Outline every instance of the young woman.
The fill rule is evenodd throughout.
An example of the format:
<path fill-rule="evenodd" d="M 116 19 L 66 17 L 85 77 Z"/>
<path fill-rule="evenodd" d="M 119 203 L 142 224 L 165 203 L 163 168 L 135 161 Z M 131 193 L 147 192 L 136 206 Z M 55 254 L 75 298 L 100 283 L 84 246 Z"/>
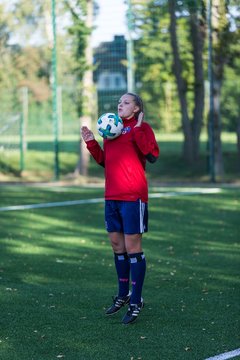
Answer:
<path fill-rule="evenodd" d="M 113 304 L 106 310 L 106 315 L 112 315 L 118 312 L 124 305 L 129 304 L 128 310 L 122 320 L 123 324 L 128 324 L 136 320 L 143 306 L 142 291 L 146 268 L 146 263 L 145 256 L 142 249 L 142 234 L 148 231 L 148 186 L 145 172 L 146 160 L 152 163 L 156 161 L 159 155 L 159 149 L 152 129 L 149 124 L 144 121 L 143 104 L 141 99 L 138 95 L 131 93 L 126 93 L 120 99 L 118 105 L 118 115 L 122 118 L 124 125 L 121 135 L 117 138 L 112 140 L 104 139 L 103 150 L 95 139 L 91 130 L 84 126 L 81 128 L 83 138 L 89 151 L 97 163 L 105 168 L 105 217 L 106 229 L 108 233 L 114 254 L 115 266 L 118 278 L 118 294 L 113 300 Z M 131 291 L 129 291 L 129 281 L 131 273 Z"/>

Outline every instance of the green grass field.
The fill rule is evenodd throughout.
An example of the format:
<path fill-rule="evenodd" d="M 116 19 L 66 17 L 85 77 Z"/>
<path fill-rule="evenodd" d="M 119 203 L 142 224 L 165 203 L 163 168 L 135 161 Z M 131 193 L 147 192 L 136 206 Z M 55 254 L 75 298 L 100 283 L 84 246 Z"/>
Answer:
<path fill-rule="evenodd" d="M 17 182 L 34 181 L 51 181 L 54 177 L 54 144 L 51 136 L 33 136 L 28 138 L 28 147 L 24 157 L 24 171 L 20 173 L 20 150 L 8 151 L 9 141 L 16 144 L 19 139 L 15 138 L 8 139 L 6 138 L 0 140 L 5 141 L 6 147 L 1 151 L 0 164 L 0 181 L 13 181 Z M 148 164 L 147 170 L 149 178 L 153 180 L 165 182 L 208 182 L 210 178 L 207 153 L 207 139 L 206 134 L 202 134 L 200 158 L 195 167 L 191 168 L 183 161 L 182 154 L 183 138 L 182 134 L 157 134 L 157 138 L 160 148 L 160 157 L 155 165 Z M 59 143 L 59 171 L 61 180 L 69 179 L 69 174 L 73 173 L 79 158 L 79 138 L 77 134 L 74 136 L 61 136 Z M 223 158 L 225 170 L 225 175 L 220 182 L 240 182 L 240 175 L 239 162 L 237 154 L 236 134 L 223 133 L 222 137 L 223 153 Z M 90 160 L 89 176 L 103 179 L 103 172 L 101 167 L 97 166 L 93 160 Z"/>
<path fill-rule="evenodd" d="M 143 243 L 147 261 L 147 272 L 143 296 L 146 304 L 136 323 L 128 326 L 121 325 L 121 321 L 124 311 L 114 317 L 106 318 L 103 311 L 111 302 L 111 296 L 116 294 L 116 279 L 112 254 L 105 231 L 103 218 L 104 202 L 92 204 L 11 211 L 0 211 L 0 297 L 1 310 L 0 323 L 0 360 L 52 360 L 56 359 L 77 360 L 157 360 L 202 360 L 240 347 L 239 304 L 239 278 L 240 188 L 223 188 L 216 194 L 190 195 L 178 194 L 167 196 L 166 192 L 185 189 L 151 188 L 151 192 L 163 193 L 163 197 L 151 198 L 149 203 L 150 219 L 150 232 L 145 234 Z M 27 204 L 77 200 L 103 197 L 103 189 L 91 187 L 29 186 L 2 186 L 0 188 L 0 207 Z"/>

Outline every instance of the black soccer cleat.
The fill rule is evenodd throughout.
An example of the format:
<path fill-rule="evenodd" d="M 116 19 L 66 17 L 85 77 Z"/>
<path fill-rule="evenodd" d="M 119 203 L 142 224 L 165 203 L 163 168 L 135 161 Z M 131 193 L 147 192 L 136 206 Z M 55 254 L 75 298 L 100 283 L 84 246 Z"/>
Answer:
<path fill-rule="evenodd" d="M 137 318 L 141 310 L 144 306 L 144 303 L 142 298 L 141 301 L 139 304 L 130 304 L 127 312 L 123 318 L 122 320 L 123 324 L 129 324 L 135 321 L 136 321 Z"/>
<path fill-rule="evenodd" d="M 128 295 L 123 297 L 118 297 L 120 296 L 113 297 L 113 304 L 106 310 L 105 314 L 108 315 L 112 315 L 118 312 L 121 308 L 127 304 L 129 304 L 130 300 L 131 293 L 130 291 Z"/>

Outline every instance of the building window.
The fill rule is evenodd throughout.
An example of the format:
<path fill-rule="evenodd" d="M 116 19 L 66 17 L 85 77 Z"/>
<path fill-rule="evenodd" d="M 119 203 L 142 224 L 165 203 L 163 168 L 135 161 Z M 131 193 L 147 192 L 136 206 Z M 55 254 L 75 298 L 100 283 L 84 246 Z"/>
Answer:
<path fill-rule="evenodd" d="M 98 90 L 125 90 L 126 88 L 126 82 L 123 74 L 121 73 L 114 73 L 108 72 L 110 73 L 102 72 L 104 73 L 100 73 L 97 84 Z"/>
<path fill-rule="evenodd" d="M 109 88 L 110 86 L 110 78 L 107 76 L 105 76 L 104 79 L 104 86 L 105 88 Z"/>

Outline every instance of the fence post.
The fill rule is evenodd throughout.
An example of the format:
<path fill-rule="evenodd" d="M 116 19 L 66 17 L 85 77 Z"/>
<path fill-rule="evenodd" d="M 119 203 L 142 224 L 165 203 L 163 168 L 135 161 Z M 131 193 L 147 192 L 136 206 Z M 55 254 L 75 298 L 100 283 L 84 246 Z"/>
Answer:
<path fill-rule="evenodd" d="M 22 108 L 23 126 L 22 133 L 23 149 L 24 151 L 27 150 L 27 133 L 28 117 L 28 113 L 29 107 L 28 102 L 29 104 L 28 97 L 28 87 L 25 87 L 25 86 L 21 88 L 22 94 Z"/>
<path fill-rule="evenodd" d="M 22 113 L 20 116 L 20 173 L 21 171 L 21 174 L 24 169 L 24 138 L 24 130 L 25 126 L 24 121 L 25 121 L 24 116 Z"/>
<path fill-rule="evenodd" d="M 128 7 L 127 12 L 127 26 L 128 30 L 127 47 L 127 82 L 128 92 L 134 92 L 135 88 L 134 73 L 134 54 L 132 34 L 133 28 L 133 18 L 131 0 L 128 0 L 127 3 Z"/>
<path fill-rule="evenodd" d="M 210 176 L 211 182 L 215 183 L 215 167 L 214 144 L 214 128 L 213 97 L 213 81 L 212 60 L 213 56 L 212 55 L 212 0 L 208 0 L 207 2 L 208 32 L 208 69 L 209 91 L 209 111 L 208 128 L 209 160 L 209 166 Z"/>
<path fill-rule="evenodd" d="M 58 180 L 59 178 L 59 142 L 58 137 L 59 133 L 58 122 L 58 116 L 57 111 L 58 113 L 57 100 L 57 61 L 56 40 L 56 12 L 55 14 L 56 5 L 55 0 L 52 0 L 52 31 L 53 35 L 52 54 L 52 98 L 53 96 L 52 103 L 53 103 L 52 108 L 53 127 L 54 129 L 54 167 L 55 179 Z"/>

